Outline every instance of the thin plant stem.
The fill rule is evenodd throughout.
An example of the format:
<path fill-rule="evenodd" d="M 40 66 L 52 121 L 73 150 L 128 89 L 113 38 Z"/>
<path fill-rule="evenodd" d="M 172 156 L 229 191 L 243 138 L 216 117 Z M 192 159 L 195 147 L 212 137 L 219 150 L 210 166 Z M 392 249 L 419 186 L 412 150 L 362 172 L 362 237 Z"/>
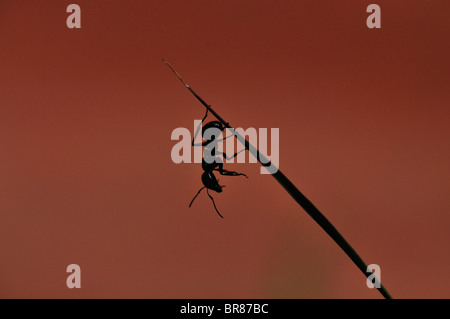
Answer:
<path fill-rule="evenodd" d="M 353 248 L 332 224 L 294 184 L 278 169 L 275 173 L 271 174 L 278 182 L 291 196 L 313 219 L 336 243 L 348 256 L 367 278 L 372 277 L 379 286 L 378 291 L 387 299 L 391 299 L 393 298 L 387 290 L 381 283 L 372 273 L 367 271 L 367 265 Z M 167 60 L 163 59 L 163 61 L 176 75 L 184 85 L 226 128 L 230 129 L 249 152 L 253 154 L 260 163 L 264 166 L 270 166 L 271 164 L 269 160 L 262 154 L 241 135 L 233 129 L 229 123 L 227 122 L 216 112 L 188 85 L 168 62 Z"/>

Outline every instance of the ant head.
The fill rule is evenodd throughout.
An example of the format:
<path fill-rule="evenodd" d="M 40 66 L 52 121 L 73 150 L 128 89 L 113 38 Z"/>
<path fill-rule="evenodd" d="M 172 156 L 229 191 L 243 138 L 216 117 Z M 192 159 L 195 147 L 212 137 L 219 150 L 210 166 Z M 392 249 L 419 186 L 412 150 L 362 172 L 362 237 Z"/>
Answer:
<path fill-rule="evenodd" d="M 224 190 L 221 189 L 226 186 L 219 185 L 218 183 L 214 185 L 212 189 L 213 190 L 216 192 L 220 193 Z"/>
<path fill-rule="evenodd" d="M 210 189 L 214 190 L 215 192 L 220 193 L 222 192 L 224 187 L 225 187 L 225 185 L 221 185 L 219 184 L 219 180 L 217 180 L 214 184 L 210 186 Z"/>
<path fill-rule="evenodd" d="M 224 126 L 218 121 L 211 121 L 203 126 L 202 131 L 202 135 L 205 140 L 207 140 L 212 141 L 216 139 L 217 135 L 219 135 L 219 130 L 220 132 L 224 130 Z M 204 133 L 208 130 L 209 130 L 207 134 Z"/>
<path fill-rule="evenodd" d="M 219 193 L 223 191 L 222 189 L 227 186 L 223 185 L 220 185 L 219 183 L 219 179 L 218 178 L 217 183 L 215 186 L 216 187 L 215 191 Z"/>

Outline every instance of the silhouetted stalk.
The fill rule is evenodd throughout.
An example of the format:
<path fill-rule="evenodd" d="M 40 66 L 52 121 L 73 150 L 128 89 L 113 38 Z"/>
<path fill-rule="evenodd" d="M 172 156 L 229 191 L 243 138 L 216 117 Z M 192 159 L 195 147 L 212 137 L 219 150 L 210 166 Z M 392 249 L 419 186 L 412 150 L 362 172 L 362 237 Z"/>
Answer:
<path fill-rule="evenodd" d="M 367 271 L 367 265 L 352 247 L 339 232 L 317 208 L 312 203 L 306 196 L 302 194 L 294 184 L 278 169 L 275 173 L 271 174 L 279 183 L 291 196 L 324 230 L 338 245 L 350 258 L 354 263 L 363 273 L 367 277 L 373 274 Z M 253 154 L 262 165 L 266 167 L 271 165 L 270 161 L 253 146 L 241 135 L 237 132 L 217 113 L 187 84 L 168 62 L 167 60 L 163 59 L 163 60 L 176 75 L 184 85 L 226 128 L 230 129 L 249 152 Z M 380 288 L 377 288 L 382 295 L 387 299 L 392 299 L 392 297 L 384 286 L 380 283 Z M 378 283 L 378 279 L 375 279 Z"/>

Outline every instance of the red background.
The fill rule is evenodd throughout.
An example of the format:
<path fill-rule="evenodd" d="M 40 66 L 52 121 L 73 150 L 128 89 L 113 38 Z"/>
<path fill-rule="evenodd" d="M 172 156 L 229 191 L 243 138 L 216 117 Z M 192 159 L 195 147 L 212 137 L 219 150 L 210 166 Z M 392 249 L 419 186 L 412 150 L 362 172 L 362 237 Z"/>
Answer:
<path fill-rule="evenodd" d="M 381 7 L 382 29 L 371 30 L 366 27 L 366 6 L 374 1 L 150 1 L 76 0 L 82 11 L 82 29 L 70 30 L 66 26 L 68 0 L 22 1 L 5 0 L 0 3 L 0 298 L 57 298 L 380 298 L 378 291 L 366 287 L 365 278 L 349 259 L 269 175 L 260 175 L 258 164 L 229 164 L 226 168 L 247 173 L 250 178 L 221 177 L 227 188 L 214 198 L 225 219 L 219 219 L 204 192 L 190 210 L 187 205 L 201 186 L 199 164 L 174 164 L 170 159 L 172 129 L 183 126 L 192 130 L 193 120 L 203 117 L 204 110 L 160 60 L 165 56 L 201 96 L 235 127 L 280 127 L 280 169 L 320 208 L 368 263 L 380 264 L 383 284 L 398 298 L 449 298 L 449 130 L 449 1 L 376 1 Z M 66 266 L 73 263 L 80 264 L 82 289 L 66 288 Z"/>

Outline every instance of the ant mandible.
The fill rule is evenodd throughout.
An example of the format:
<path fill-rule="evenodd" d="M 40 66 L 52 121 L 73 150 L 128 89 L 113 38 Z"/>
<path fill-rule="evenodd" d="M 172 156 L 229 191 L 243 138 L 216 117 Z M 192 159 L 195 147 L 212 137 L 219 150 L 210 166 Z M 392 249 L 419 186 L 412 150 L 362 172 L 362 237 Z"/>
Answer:
<path fill-rule="evenodd" d="M 213 197 L 209 194 L 209 190 L 212 190 L 221 194 L 224 185 L 219 185 L 219 183 L 212 171 L 218 171 L 221 175 L 230 176 L 244 176 L 248 178 L 245 174 L 223 169 L 223 163 L 221 158 L 215 155 L 221 155 L 226 159 L 231 159 L 237 156 L 241 152 L 246 150 L 244 149 L 231 156 L 227 156 L 224 152 L 217 151 L 218 143 L 230 137 L 234 136 L 234 134 L 230 135 L 219 140 L 214 133 L 218 135 L 225 130 L 226 127 L 219 121 L 211 121 L 204 125 L 202 129 L 202 137 L 205 141 L 201 143 L 195 144 L 195 140 L 198 135 L 201 126 L 208 114 L 208 108 L 204 117 L 198 127 L 192 141 L 192 147 L 205 147 L 202 160 L 202 168 L 204 172 L 201 177 L 202 182 L 204 186 L 201 188 L 192 200 L 189 205 L 190 208 L 194 201 L 203 189 L 206 188 L 208 196 L 211 198 L 216 211 L 221 218 L 224 218 L 219 212 L 215 204 Z"/>

